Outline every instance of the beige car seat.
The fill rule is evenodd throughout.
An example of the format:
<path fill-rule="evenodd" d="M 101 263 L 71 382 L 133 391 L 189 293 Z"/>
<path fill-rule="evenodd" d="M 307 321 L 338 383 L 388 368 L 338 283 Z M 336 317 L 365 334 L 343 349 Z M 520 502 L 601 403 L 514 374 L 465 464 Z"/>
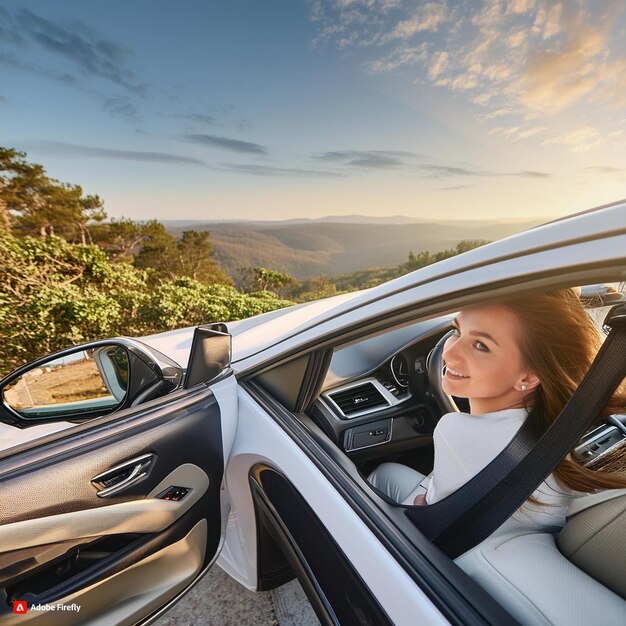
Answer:
<path fill-rule="evenodd" d="M 471 550 L 456 559 L 457 564 L 479 583 L 521 623 L 534 626 L 587 626 L 591 624 L 626 624 L 626 489 L 606 491 L 577 499 L 570 508 L 567 524 L 558 535 L 549 533 L 527 533 L 512 526 L 509 532 L 506 524 L 496 533 Z"/>

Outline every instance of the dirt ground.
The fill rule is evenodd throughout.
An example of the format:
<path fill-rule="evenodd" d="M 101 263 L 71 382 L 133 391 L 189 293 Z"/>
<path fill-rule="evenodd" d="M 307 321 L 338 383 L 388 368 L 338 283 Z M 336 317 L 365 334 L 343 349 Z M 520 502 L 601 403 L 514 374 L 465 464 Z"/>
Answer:
<path fill-rule="evenodd" d="M 16 383 L 6 389 L 5 398 L 14 409 L 18 410 L 90 399 L 103 398 L 111 395 L 103 381 L 96 364 L 92 359 L 84 359 L 53 367 L 37 368 L 20 377 Z"/>

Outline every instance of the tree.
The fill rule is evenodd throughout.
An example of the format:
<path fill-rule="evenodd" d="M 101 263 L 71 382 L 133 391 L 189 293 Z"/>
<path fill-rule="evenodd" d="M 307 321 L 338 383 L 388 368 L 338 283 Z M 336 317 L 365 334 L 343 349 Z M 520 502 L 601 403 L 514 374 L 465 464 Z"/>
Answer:
<path fill-rule="evenodd" d="M 135 267 L 152 270 L 156 278 L 160 277 L 174 279 L 179 275 L 179 261 L 177 245 L 175 238 L 167 232 L 164 225 L 156 220 L 152 220 L 141 226 L 142 238 L 141 248 L 135 259 Z"/>
<path fill-rule="evenodd" d="M 209 232 L 189 230 L 183 232 L 181 238 L 177 243 L 178 254 L 180 267 L 179 276 L 187 276 L 207 284 L 220 283 L 232 285 L 232 281 L 210 257 L 212 253 L 212 247 L 209 240 Z"/>
<path fill-rule="evenodd" d="M 487 240 L 463 240 L 456 245 L 454 249 L 445 249 L 434 254 L 427 251 L 423 251 L 415 255 L 411 250 L 407 262 L 401 266 L 404 273 L 416 270 L 426 266 L 468 251 L 489 243 Z"/>
<path fill-rule="evenodd" d="M 290 299 L 292 299 L 297 302 L 305 302 L 334 296 L 338 294 L 337 286 L 328 279 L 322 276 L 318 277 L 312 278 L 297 283 L 288 289 L 286 295 Z"/>
<path fill-rule="evenodd" d="M 13 224 L 12 213 L 19 212 L 28 204 L 29 196 L 28 190 L 32 189 L 34 181 L 41 179 L 44 171 L 42 165 L 34 165 L 25 161 L 26 154 L 11 148 L 0 147 L 0 202 L 1 222 L 5 232 L 11 233 Z"/>
<path fill-rule="evenodd" d="M 163 281 L 152 293 L 149 301 L 143 309 L 143 313 L 146 323 L 172 329 L 183 326 L 222 321 L 226 322 L 241 319 L 294 304 L 293 302 L 279 299 L 275 294 L 268 292 L 261 292 L 249 294 L 239 292 L 232 286 L 221 284 L 206 285 L 187 276 L 171 281 Z"/>
<path fill-rule="evenodd" d="M 252 269 L 254 277 L 254 281 L 259 290 L 264 291 L 270 290 L 276 292 L 277 292 L 283 287 L 294 281 L 292 277 L 286 274 L 258 266 Z"/>
<path fill-rule="evenodd" d="M 133 280 L 132 274 L 115 272 L 103 252 L 94 246 L 70 244 L 58 237 L 36 238 L 17 238 L 1 233 L 0 238 L 0 369 L 6 370 L 38 356 L 81 342 L 118 334 L 124 323 L 124 310 L 118 296 L 120 291 L 127 290 L 129 299 L 140 297 L 137 287 L 142 281 Z"/>
<path fill-rule="evenodd" d="M 91 241 L 104 250 L 113 262 L 127 261 L 132 262 L 134 258 L 133 252 L 138 248 L 144 237 L 144 230 L 142 224 L 123 217 L 119 220 L 113 219 L 109 222 L 97 224 L 91 228 Z"/>
<path fill-rule="evenodd" d="M 164 278 L 174 279 L 185 276 L 210 284 L 215 283 L 232 284 L 232 281 L 210 257 L 212 250 L 207 231 L 200 232 L 191 230 L 183 232 L 181 239 L 177 241 L 172 235 L 167 232 L 164 225 L 153 219 L 141 227 L 142 239 L 141 248 L 135 259 L 135 265 L 141 268 L 153 270 L 153 279 Z"/>
<path fill-rule="evenodd" d="M 69 241 L 80 241 L 85 244 L 89 238 L 87 225 L 91 221 L 102 221 L 106 216 L 101 199 L 96 195 L 84 195 L 81 186 L 60 182 L 48 177 L 42 165 L 28 163 L 25 159 L 26 154 L 13 149 L 0 147 L 0 207 L 3 230 L 22 235 L 38 235 L 42 237 L 58 235 Z"/>

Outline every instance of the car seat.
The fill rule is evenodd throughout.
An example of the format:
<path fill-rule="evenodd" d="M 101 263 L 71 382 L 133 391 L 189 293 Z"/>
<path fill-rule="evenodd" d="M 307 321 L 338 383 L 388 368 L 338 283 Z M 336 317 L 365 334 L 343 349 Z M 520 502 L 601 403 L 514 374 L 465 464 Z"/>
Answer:
<path fill-rule="evenodd" d="M 514 524 L 505 523 L 496 533 L 471 550 L 456 559 L 457 564 L 480 584 L 522 624 L 553 626 L 586 626 L 590 623 L 609 624 L 626 623 L 626 489 L 610 490 L 576 499 L 570 508 L 566 525 L 559 534 L 547 532 L 533 533 L 516 529 Z"/>

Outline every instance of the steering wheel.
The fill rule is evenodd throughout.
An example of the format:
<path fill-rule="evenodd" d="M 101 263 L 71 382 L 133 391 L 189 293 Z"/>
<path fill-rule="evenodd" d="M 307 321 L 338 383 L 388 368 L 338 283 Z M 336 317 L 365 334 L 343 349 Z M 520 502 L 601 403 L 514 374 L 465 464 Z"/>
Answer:
<path fill-rule="evenodd" d="M 445 343 L 449 337 L 453 335 L 454 331 L 449 331 L 437 342 L 428 355 L 426 361 L 426 367 L 429 383 L 429 392 L 435 399 L 439 407 L 443 414 L 451 412 L 459 412 L 460 410 L 453 397 L 445 393 L 442 388 L 442 379 L 444 375 L 443 348 Z"/>

